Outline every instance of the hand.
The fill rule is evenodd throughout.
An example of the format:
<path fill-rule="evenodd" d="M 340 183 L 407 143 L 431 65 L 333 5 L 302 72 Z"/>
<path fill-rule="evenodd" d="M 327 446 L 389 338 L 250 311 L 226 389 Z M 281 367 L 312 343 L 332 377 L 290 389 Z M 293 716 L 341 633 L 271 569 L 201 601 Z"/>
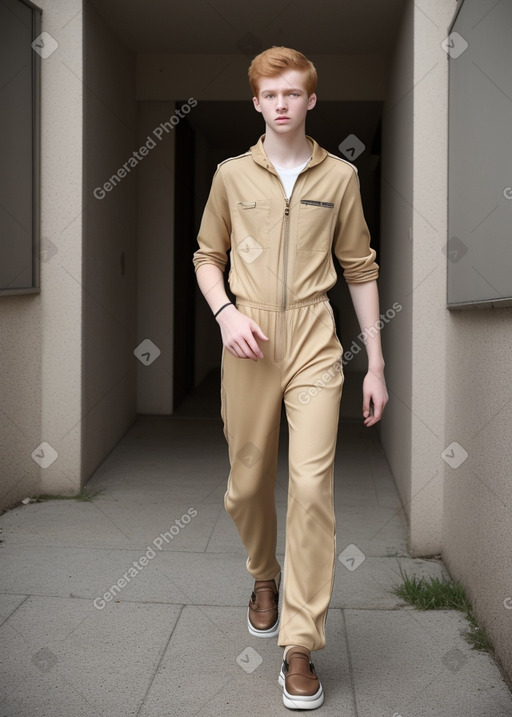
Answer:
<path fill-rule="evenodd" d="M 255 338 L 268 342 L 268 337 L 265 336 L 257 323 L 239 311 L 232 305 L 223 310 L 219 315 L 217 319 L 220 326 L 223 344 L 226 349 L 234 356 L 238 358 L 257 360 L 263 358 L 263 354 Z"/>
<path fill-rule="evenodd" d="M 363 413 L 364 423 L 366 427 L 374 425 L 381 419 L 384 408 L 388 401 L 388 395 L 383 372 L 376 373 L 369 370 L 363 382 Z"/>

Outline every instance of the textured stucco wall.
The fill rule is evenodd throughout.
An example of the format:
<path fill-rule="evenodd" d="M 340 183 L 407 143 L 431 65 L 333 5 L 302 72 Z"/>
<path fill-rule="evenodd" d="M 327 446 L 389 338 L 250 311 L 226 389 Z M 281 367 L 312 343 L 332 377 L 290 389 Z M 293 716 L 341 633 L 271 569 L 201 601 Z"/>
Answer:
<path fill-rule="evenodd" d="M 119 176 L 119 170 L 139 147 L 137 136 L 137 107 L 135 99 L 135 58 L 105 25 L 91 5 L 86 3 L 84 25 L 84 165 L 83 312 L 82 316 L 84 356 L 83 377 L 83 474 L 86 479 L 124 433 L 135 418 L 136 366 L 138 362 L 133 353 L 136 346 L 137 250 L 137 167 L 130 167 Z M 118 183 L 109 191 L 100 191 L 114 174 Z"/>
<path fill-rule="evenodd" d="M 512 349 L 512 308 L 455 311 L 449 312 L 446 348 L 446 393 L 445 408 L 446 444 L 454 444 L 449 452 L 450 465 L 444 464 L 443 556 L 452 576 L 464 584 L 481 623 L 485 628 L 505 669 L 512 681 L 512 444 L 511 437 L 512 415 L 511 361 Z M 488 43 L 488 57 L 478 59 L 477 71 L 481 82 L 486 82 L 488 90 L 486 110 L 491 117 L 499 111 L 499 104 L 510 90 L 510 79 L 506 85 L 500 72 L 510 63 L 509 37 L 512 30 L 512 12 L 509 3 L 495 4 L 485 12 L 478 0 L 466 0 L 461 11 L 466 23 L 458 26 L 470 48 L 478 32 L 478 41 Z M 490 170 L 485 180 L 490 191 L 495 191 L 495 204 L 502 211 L 512 211 L 511 202 L 502 194 L 506 186 L 498 170 L 495 176 Z M 486 151 L 490 158 L 506 150 L 501 137 L 488 134 L 484 125 L 480 130 L 487 138 Z M 478 224 L 488 232 L 490 224 L 484 224 L 490 208 L 485 208 Z M 473 263 L 471 249 L 460 261 Z M 468 87 L 457 87 L 461 91 L 471 91 L 473 83 L 468 79 Z M 477 159 L 469 157 L 469 162 L 479 169 Z M 461 126 L 463 137 L 468 128 Z"/>
<path fill-rule="evenodd" d="M 424 0 L 414 5 L 414 51 L 413 195 L 412 332 L 412 354 L 411 471 L 410 540 L 413 553 L 434 554 L 440 552 L 442 528 L 442 499 L 444 464 L 441 455 L 446 446 L 444 423 L 444 398 L 447 390 L 444 367 L 446 352 L 446 256 L 444 251 L 447 238 L 447 157 L 448 60 L 442 44 L 456 8 L 456 1 Z"/>
<path fill-rule="evenodd" d="M 383 308 L 391 306 L 397 300 L 403 308 L 383 330 L 381 335 L 386 366 L 385 372 L 390 400 L 386 408 L 381 427 L 381 439 L 407 514 L 410 517 L 411 475 L 412 328 L 412 303 L 410 299 L 412 289 L 413 153 L 413 76 L 413 6 L 408 4 L 404 12 L 402 23 L 390 70 L 383 116 L 381 200 L 381 268 L 379 283 L 380 301 Z"/>
<path fill-rule="evenodd" d="M 70 0 L 65 3 L 43 0 L 37 4 L 42 10 L 42 31 L 50 33 L 59 46 L 41 62 L 41 237 L 48 250 L 41 264 L 41 290 L 39 295 L 1 297 L 0 306 L 2 364 L 5 368 L 2 379 L 2 433 L 0 506 L 6 507 L 29 495 L 60 492 L 71 494 L 79 490 L 81 478 L 81 379 L 82 357 L 81 324 L 82 295 L 81 288 L 82 260 L 82 100 L 83 94 L 82 71 L 82 0 Z M 39 463 L 32 459 L 34 449 L 38 457 Z M 38 448 L 43 441 L 51 446 Z"/>
<path fill-rule="evenodd" d="M 446 444 L 444 431 L 445 353 L 447 310 L 445 306 L 446 266 L 445 248 L 447 227 L 446 195 L 447 191 L 447 55 L 441 46 L 457 3 L 438 0 L 425 1 L 407 5 L 393 63 L 384 118 L 383 211 L 384 252 L 382 288 L 383 304 L 398 300 L 403 306 L 402 312 L 382 332 L 391 399 L 382 428 L 382 439 L 408 516 L 410 547 L 413 553 L 426 555 L 439 553 L 441 548 L 443 507 L 442 500 L 444 465 L 441 454 Z"/>
<path fill-rule="evenodd" d="M 486 629 L 504 666 L 512 680 L 512 456 L 511 428 L 512 422 L 512 392 L 510 382 L 510 357 L 512 353 L 512 309 L 454 312 L 450 313 L 447 346 L 447 356 L 446 443 L 456 442 L 468 453 L 466 460 L 455 468 L 445 465 L 443 543 L 443 557 L 452 576 L 464 583 L 481 623 Z M 455 456 L 462 449 L 455 448 Z"/>
<path fill-rule="evenodd" d="M 408 516 L 411 551 L 420 555 L 440 552 L 452 576 L 463 584 L 506 672 L 512 676 L 512 642 L 509 635 L 512 616 L 512 497 L 510 477 L 512 471 L 510 361 L 512 346 L 511 309 L 451 312 L 446 309 L 447 173 L 447 57 L 441 47 L 457 4 L 434 0 L 407 5 L 391 69 L 383 125 L 382 259 L 381 298 L 384 306 L 398 294 L 404 310 L 382 332 L 391 400 L 382 424 L 381 437 Z M 440 456 L 450 444 L 459 444 L 468 456 L 458 467 L 452 467 Z M 456 445 L 447 451 L 454 461 L 462 450 Z"/>

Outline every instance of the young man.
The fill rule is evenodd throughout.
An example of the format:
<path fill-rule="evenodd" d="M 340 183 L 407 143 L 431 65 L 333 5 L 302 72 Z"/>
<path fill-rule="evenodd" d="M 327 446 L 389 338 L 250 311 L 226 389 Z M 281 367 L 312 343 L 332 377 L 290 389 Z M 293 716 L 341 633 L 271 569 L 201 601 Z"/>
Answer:
<path fill-rule="evenodd" d="M 255 109 L 263 115 L 267 131 L 250 151 L 220 163 L 214 178 L 198 236 L 199 248 L 194 257 L 198 283 L 220 327 L 223 343 L 222 412 L 231 468 L 224 502 L 247 550 L 247 568 L 255 581 L 247 616 L 249 633 L 262 637 L 278 636 L 278 644 L 285 648 L 279 679 L 286 708 L 313 709 L 321 705 L 325 696 L 311 660 L 311 651 L 325 647 L 325 622 L 332 591 L 336 556 L 333 484 L 333 469 L 343 377 L 341 345 L 336 335 L 332 310 L 325 293 L 337 281 L 332 254 L 340 261 L 362 331 L 379 322 L 379 305 L 376 281 L 378 270 L 361 204 L 357 171 L 353 165 L 327 152 L 305 134 L 306 113 L 315 106 L 316 70 L 303 54 L 287 48 L 274 47 L 256 56 L 248 70 Z M 274 497 L 281 406 L 284 401 L 289 429 L 289 479 L 282 611 L 279 625 L 278 604 L 281 568 L 276 558 L 276 515 Z M 380 420 L 387 398 L 379 333 L 366 344 L 369 364 L 363 387 L 363 420 L 370 427 Z M 231 263 L 229 283 L 237 304 L 229 302 L 223 278 L 229 250 Z"/>

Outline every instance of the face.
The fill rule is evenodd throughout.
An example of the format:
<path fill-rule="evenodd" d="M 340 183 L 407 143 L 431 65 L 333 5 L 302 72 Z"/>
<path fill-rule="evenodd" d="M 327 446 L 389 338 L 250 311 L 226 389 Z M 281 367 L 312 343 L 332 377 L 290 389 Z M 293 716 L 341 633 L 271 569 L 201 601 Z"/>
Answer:
<path fill-rule="evenodd" d="M 252 99 L 256 110 L 262 114 L 265 120 L 268 130 L 281 134 L 290 132 L 304 127 L 307 112 L 315 106 L 317 100 L 315 93 L 308 97 L 304 84 L 304 73 L 296 70 L 289 70 L 276 77 L 272 78 L 262 78 L 259 82 L 259 89 L 258 96 Z"/>

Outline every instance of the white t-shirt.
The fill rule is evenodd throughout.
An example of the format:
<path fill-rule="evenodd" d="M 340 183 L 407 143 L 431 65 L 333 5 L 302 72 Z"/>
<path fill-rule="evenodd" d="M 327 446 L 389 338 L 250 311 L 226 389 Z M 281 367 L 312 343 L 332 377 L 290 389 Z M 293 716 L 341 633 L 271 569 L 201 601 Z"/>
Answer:
<path fill-rule="evenodd" d="M 299 166 L 289 169 L 282 168 L 275 165 L 274 166 L 280 178 L 285 190 L 286 197 L 289 199 L 292 193 L 294 185 L 300 172 L 304 169 L 309 162 L 310 158 L 308 158 L 304 163 Z"/>

